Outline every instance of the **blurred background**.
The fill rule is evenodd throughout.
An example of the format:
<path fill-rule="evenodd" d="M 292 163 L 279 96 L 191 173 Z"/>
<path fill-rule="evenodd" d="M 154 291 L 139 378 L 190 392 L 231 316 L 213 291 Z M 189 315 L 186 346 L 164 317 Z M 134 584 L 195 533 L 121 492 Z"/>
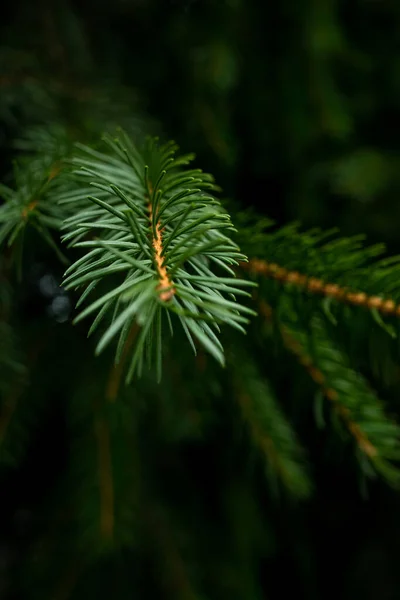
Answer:
<path fill-rule="evenodd" d="M 14 159 L 29 146 L 25 138 L 35 127 L 56 128 L 61 121 L 72 138 L 88 140 L 115 124 L 175 139 L 184 151 L 195 151 L 198 165 L 214 174 L 231 206 L 250 207 L 282 224 L 298 219 L 305 227 L 338 227 L 343 234 L 366 234 L 369 242 L 385 241 L 391 253 L 399 253 L 400 201 L 400 4 L 399 0 L 101 0 L 95 3 L 85 0 L 18 0 L 2 5 L 0 24 L 0 176 L 8 182 Z M 400 600 L 400 500 L 398 494 L 376 482 L 367 500 L 361 497 L 357 482 L 343 463 L 324 468 L 327 451 L 320 457 L 318 439 L 311 450 L 316 464 L 317 493 L 313 501 L 293 514 L 283 506 L 268 509 L 274 525 L 269 556 L 259 568 L 266 598 L 354 598 Z M 2 497 L 7 489 L 7 499 L 0 515 L 0 596 L 22 599 L 8 589 L 8 573 L 17 566 L 38 526 L 30 521 L 31 508 L 41 501 L 63 467 L 65 426 L 54 403 L 17 470 L 5 470 L 0 479 Z M 47 333 L 65 348 L 71 340 L 61 327 L 69 318 L 70 302 L 57 287 L 63 270 L 56 258 L 37 246 L 36 260 L 16 298 L 18 325 L 32 341 Z M 68 395 L 68 386 L 64 388 L 65 371 L 91 360 L 91 349 L 81 349 L 73 359 L 46 351 L 40 356 L 37 384 L 49 395 Z"/>

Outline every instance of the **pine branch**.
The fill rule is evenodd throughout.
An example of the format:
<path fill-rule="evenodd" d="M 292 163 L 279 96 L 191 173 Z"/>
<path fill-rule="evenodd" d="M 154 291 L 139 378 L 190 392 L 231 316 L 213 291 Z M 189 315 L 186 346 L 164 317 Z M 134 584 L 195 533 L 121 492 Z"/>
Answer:
<path fill-rule="evenodd" d="M 276 491 L 278 482 L 293 496 L 301 499 L 309 496 L 311 492 L 311 484 L 305 466 L 303 451 L 298 443 L 294 432 L 280 408 L 271 388 L 266 381 L 262 379 L 253 363 L 241 353 L 235 357 L 235 393 L 243 420 L 247 427 L 251 441 L 265 462 L 267 475 L 272 486 Z"/>
<path fill-rule="evenodd" d="M 353 438 L 359 450 L 360 465 L 366 474 L 370 475 L 377 471 L 387 479 L 389 483 L 398 487 L 400 471 L 392 462 L 400 459 L 400 427 L 386 416 L 383 404 L 361 375 L 351 368 L 344 353 L 331 338 L 322 320 L 315 315 L 310 324 L 311 329 L 307 331 L 302 330 L 298 322 L 294 322 L 289 310 L 284 315 L 281 311 L 279 326 L 284 344 L 297 358 L 307 371 L 329 402 L 334 413 L 338 415 L 351 438 Z M 259 311 L 269 319 L 272 315 L 272 309 L 266 305 Z"/>
<path fill-rule="evenodd" d="M 336 237 L 336 230 L 328 231 L 312 230 L 300 233 L 298 224 L 291 224 L 276 230 L 272 230 L 272 223 L 265 219 L 257 222 L 253 216 L 243 213 L 237 217 L 242 226 L 237 235 L 242 246 L 252 258 L 248 264 L 242 264 L 241 269 L 248 271 L 265 289 L 265 296 L 269 295 L 271 291 L 268 281 L 273 281 L 284 285 L 285 292 L 281 294 L 282 298 L 295 291 L 323 297 L 322 307 L 329 319 L 334 320 L 341 315 L 340 305 L 344 304 L 368 308 L 373 319 L 393 337 L 398 335 L 399 325 L 389 325 L 382 317 L 396 317 L 400 315 L 400 256 L 382 258 L 385 248 L 382 244 L 365 247 L 364 236 L 354 236 L 350 238 Z"/>
<path fill-rule="evenodd" d="M 281 328 L 282 338 L 287 349 L 296 355 L 300 364 L 305 367 L 310 376 L 313 380 L 321 389 L 325 397 L 333 403 L 334 409 L 341 418 L 345 426 L 354 438 L 356 443 L 363 452 L 370 458 L 374 458 L 378 453 L 376 448 L 367 437 L 358 424 L 351 419 L 351 414 L 348 408 L 340 403 L 340 397 L 338 392 L 334 387 L 330 387 L 327 383 L 327 378 L 323 371 L 314 365 L 309 355 L 305 353 L 305 348 L 293 337 L 291 332 L 285 327 Z"/>
<path fill-rule="evenodd" d="M 59 186 L 57 175 L 62 171 L 62 162 L 61 158 L 65 156 L 67 145 L 64 129 L 60 128 L 55 128 L 44 133 L 41 129 L 31 131 L 20 143 L 21 149 L 27 152 L 26 156 L 14 165 L 15 190 L 3 184 L 0 185 L 0 200 L 4 200 L 0 207 L 0 246 L 5 244 L 9 247 L 13 247 L 19 262 L 17 266 L 20 275 L 21 271 L 22 250 L 25 231 L 27 227 L 34 229 L 56 253 L 61 261 L 65 264 L 69 262 L 59 248 L 52 232 L 59 231 L 66 214 L 53 200 L 54 189 Z M 34 143 L 37 145 L 33 153 Z"/>
<path fill-rule="evenodd" d="M 369 296 L 364 292 L 356 292 L 332 283 L 327 283 L 321 279 L 314 277 L 307 276 L 296 271 L 291 271 L 273 263 L 269 263 L 263 260 L 257 259 L 251 259 L 249 263 L 240 265 L 252 274 L 261 275 L 281 282 L 285 284 L 296 286 L 301 289 L 310 293 L 319 295 L 356 306 L 367 307 L 365 308 L 374 309 L 385 315 L 391 315 L 400 316 L 400 304 L 396 304 L 393 299 L 387 299 L 377 296 Z"/>
<path fill-rule="evenodd" d="M 97 345 L 96 353 L 100 353 L 118 336 L 117 363 L 120 358 L 127 332 L 135 321 L 141 328 L 128 368 L 127 381 L 136 373 L 140 375 L 144 361 L 149 366 L 156 365 L 159 380 L 161 376 L 163 317 L 167 315 L 170 326 L 179 321 L 193 347 L 193 336 L 223 365 L 223 348 L 215 332 L 219 331 L 218 324 L 228 324 L 241 331 L 254 311 L 236 302 L 235 295 L 250 295 L 242 289 L 255 283 L 235 278 L 230 266 L 247 259 L 225 233 L 233 230 L 229 216 L 223 212 L 217 200 L 206 191 L 216 189 L 213 178 L 199 170 L 182 170 L 193 158 L 192 154 L 175 158 L 177 147 L 173 142 L 159 146 L 157 140 L 150 140 L 140 152 L 123 132 L 117 140 L 106 138 L 110 153 L 106 154 L 81 146 L 81 155 L 72 162 L 81 168 L 75 174 L 77 185 L 57 196 L 61 205 L 73 206 L 74 212 L 65 222 L 64 242 L 89 251 L 66 271 L 64 285 L 68 290 L 87 286 L 82 295 L 85 299 L 104 278 L 121 275 L 125 276 L 120 284 L 93 302 L 77 316 L 75 323 L 98 312 L 89 333 L 95 331 L 107 313 L 114 312 L 110 323 Z M 218 275 L 217 270 L 226 270 L 231 277 Z"/>

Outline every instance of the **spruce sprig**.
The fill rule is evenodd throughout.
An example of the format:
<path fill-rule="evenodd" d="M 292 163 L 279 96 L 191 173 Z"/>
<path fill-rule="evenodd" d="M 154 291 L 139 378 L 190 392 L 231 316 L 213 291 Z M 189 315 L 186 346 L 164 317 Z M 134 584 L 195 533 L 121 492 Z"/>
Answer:
<path fill-rule="evenodd" d="M 256 284 L 236 278 L 232 267 L 247 259 L 227 234 L 235 230 L 228 215 L 211 192 L 217 189 L 212 177 L 198 169 L 182 169 L 194 159 L 193 155 L 176 157 L 177 147 L 175 143 L 159 144 L 158 139 L 149 139 L 142 149 L 138 149 L 123 131 L 116 139 L 105 137 L 109 152 L 101 152 L 79 145 L 79 154 L 71 161 L 76 168 L 67 189 L 64 185 L 58 196 L 59 203 L 72 212 L 64 224 L 65 234 L 62 240 L 72 246 L 85 249 L 86 253 L 66 270 L 64 282 L 65 289 L 84 289 L 78 305 L 89 296 L 105 277 L 119 276 L 119 283 L 110 291 L 98 297 L 77 316 L 75 323 L 91 315 L 96 315 L 88 334 L 94 333 L 107 314 L 110 320 L 97 345 L 96 352 L 100 353 L 118 337 L 116 363 L 120 360 L 125 341 L 132 326 L 137 322 L 141 328 L 128 368 L 127 381 L 136 373 L 141 374 L 144 361 L 149 366 L 156 365 L 158 377 L 160 381 L 165 316 L 172 332 L 175 323 L 179 321 L 196 353 L 195 339 L 223 365 L 224 361 L 223 347 L 218 337 L 219 324 L 227 324 L 243 331 L 249 316 L 256 313 L 236 301 L 236 295 L 251 295 L 242 288 Z"/>

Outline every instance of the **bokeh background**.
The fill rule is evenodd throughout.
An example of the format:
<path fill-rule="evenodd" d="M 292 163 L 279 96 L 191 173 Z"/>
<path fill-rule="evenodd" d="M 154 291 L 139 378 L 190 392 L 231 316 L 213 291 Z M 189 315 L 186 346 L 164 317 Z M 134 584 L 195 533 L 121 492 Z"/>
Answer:
<path fill-rule="evenodd" d="M 25 0 L 4 3 L 0 23 L 0 175 L 7 181 L 14 159 L 24 147 L 15 143 L 35 126 L 53 127 L 61 120 L 78 139 L 82 130 L 96 135 L 100 124 L 141 128 L 176 140 L 184 151 L 196 151 L 198 165 L 213 173 L 232 205 L 252 207 L 281 224 L 297 219 L 306 227 L 339 228 L 343 234 L 365 234 L 370 242 L 384 241 L 392 254 L 400 252 L 400 2 L 396 0 L 101 0 Z M 310 442 L 316 467 L 317 492 L 312 502 L 296 510 L 294 517 L 284 504 L 272 507 L 265 501 L 274 527 L 268 559 L 259 567 L 266 598 L 294 597 L 308 599 L 353 598 L 393 600 L 400 599 L 400 496 L 378 481 L 363 499 L 353 472 L 347 471 L 345 463 L 331 459 L 329 470 L 325 468 L 328 450 L 316 439 Z M 65 427 L 55 400 L 17 470 L 2 471 L 0 496 L 7 490 L 7 500 L 0 512 L 0 596 L 15 598 L 7 584 L 10 572 L 17 567 L 40 524 L 31 521 L 31 509 L 44 498 L 63 468 Z M 67 349 L 70 337 L 61 326 L 68 320 L 69 302 L 56 287 L 62 272 L 56 258 L 39 248 L 34 266 L 16 297 L 19 323 L 33 342 L 47 333 Z M 48 352 L 40 355 L 36 384 L 56 399 L 68 395 L 65 373 L 92 359 L 90 347 L 69 360 Z M 205 457 L 197 457 L 199 473 L 207 470 Z M 84 367 L 76 377 L 85 377 Z"/>

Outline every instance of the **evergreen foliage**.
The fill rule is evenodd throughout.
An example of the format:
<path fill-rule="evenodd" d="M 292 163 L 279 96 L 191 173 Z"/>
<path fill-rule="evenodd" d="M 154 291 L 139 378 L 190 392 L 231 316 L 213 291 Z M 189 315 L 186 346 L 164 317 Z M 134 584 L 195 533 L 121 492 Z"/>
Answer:
<path fill-rule="evenodd" d="M 172 314 L 177 316 L 195 352 L 194 335 L 222 365 L 224 361 L 222 347 L 216 335 L 219 323 L 227 323 L 241 330 L 247 319 L 239 313 L 253 314 L 251 310 L 235 302 L 235 294 L 246 294 L 239 288 L 252 283 L 232 278 L 235 274 L 229 266 L 247 259 L 224 233 L 232 229 L 228 215 L 223 213 L 214 197 L 203 191 L 215 187 L 210 176 L 198 170 L 181 171 L 179 167 L 186 165 L 194 158 L 190 155 L 174 158 L 177 146 L 171 142 L 158 147 L 155 140 L 149 140 L 142 155 L 125 135 L 122 140 L 107 140 L 114 153 L 110 156 L 84 148 L 87 157 L 73 159 L 81 168 L 76 188 L 55 195 L 52 202 L 66 205 L 73 214 L 65 220 L 66 235 L 62 238 L 75 247 L 88 248 L 89 252 L 67 270 L 64 285 L 68 290 L 87 284 L 79 302 L 86 298 L 103 278 L 126 272 L 123 282 L 99 298 L 77 316 L 76 322 L 98 311 L 89 333 L 93 332 L 107 313 L 113 309 L 112 322 L 99 341 L 96 351 L 101 352 L 115 336 L 119 334 L 116 361 L 120 360 L 130 330 L 136 321 L 141 327 L 128 372 L 128 383 L 136 369 L 140 374 L 145 350 L 149 366 L 157 365 L 157 378 L 161 380 L 163 320 L 165 313 L 173 334 Z M 214 264 L 228 272 L 230 278 L 218 276 L 209 268 Z M 90 185 L 94 187 L 97 195 L 92 197 Z"/>
<path fill-rule="evenodd" d="M 390 225 L 386 237 L 395 250 L 390 256 L 382 243 L 366 244 L 362 226 L 377 240 L 371 216 L 358 220 L 352 231 L 345 217 L 330 221 L 338 197 L 374 206 L 398 181 L 395 152 L 363 137 L 363 121 L 374 122 L 375 85 L 367 84 L 365 97 L 343 95 L 348 70 L 357 70 L 361 81 L 376 76 L 375 58 L 347 42 L 340 2 L 301 2 L 302 11 L 285 2 L 269 7 L 268 41 L 257 24 L 263 10 L 236 0 L 212 8 L 210 2 L 169 3 L 168 9 L 140 1 L 105 3 L 95 26 L 86 3 L 61 2 L 59 8 L 41 4 L 44 34 L 27 35 L 33 8 L 27 5 L 13 23 L 20 38 L 13 48 L 11 33 L 0 50 L 3 71 L 0 118 L 5 130 L 0 147 L 5 158 L 0 189 L 0 480 L 6 505 L 4 522 L 25 505 L 31 516 L 27 536 L 16 542 L 12 525 L 0 530 L 0 548 L 7 546 L 4 597 L 50 599 L 85 598 L 262 599 L 272 586 L 259 575 L 265 565 L 273 581 L 274 556 L 286 556 L 286 542 L 294 555 L 313 555 L 299 524 L 320 494 L 321 469 L 327 478 L 337 469 L 361 497 L 383 488 L 397 495 L 400 484 L 400 430 L 399 419 L 400 261 Z M 160 29 L 160 38 L 130 40 L 120 21 L 133 16 Z M 300 557 L 296 561 L 304 598 L 328 597 Z M 285 211 L 261 203 L 274 177 L 287 182 Z M 272 33 L 281 22 L 297 32 L 284 49 Z M 251 147 L 251 165 L 247 168 L 248 194 L 235 174 Z M 265 71 L 277 77 L 274 94 L 262 83 L 257 89 L 254 74 Z M 101 21 L 110 15 L 119 23 L 119 46 L 114 44 L 113 29 Z M 162 53 L 174 68 L 156 69 L 163 62 L 148 50 Z M 223 182 L 223 188 L 198 165 L 204 162 Z M 135 63 L 119 72 L 120 58 L 133 55 Z M 390 70 L 383 75 L 391 91 L 397 84 Z M 342 65 L 343 84 L 336 83 L 335 64 Z M 284 118 L 281 131 L 273 115 L 279 107 Z M 247 122 L 242 136 L 235 127 L 244 114 Z M 170 134 L 185 148 L 199 153 L 180 153 Z M 360 48 L 371 26 L 369 20 L 358 40 Z M 302 79 L 306 70 L 311 81 L 312 97 Z M 165 91 L 175 86 L 180 104 Z M 236 89 L 242 114 L 231 98 Z M 153 100 L 162 89 L 161 108 Z M 256 184 L 264 171 L 266 187 Z M 255 46 L 262 44 L 264 65 Z M 279 68 L 271 64 L 278 49 Z M 181 56 L 186 43 L 194 51 Z M 399 21 L 398 6 L 390 14 Z"/>

